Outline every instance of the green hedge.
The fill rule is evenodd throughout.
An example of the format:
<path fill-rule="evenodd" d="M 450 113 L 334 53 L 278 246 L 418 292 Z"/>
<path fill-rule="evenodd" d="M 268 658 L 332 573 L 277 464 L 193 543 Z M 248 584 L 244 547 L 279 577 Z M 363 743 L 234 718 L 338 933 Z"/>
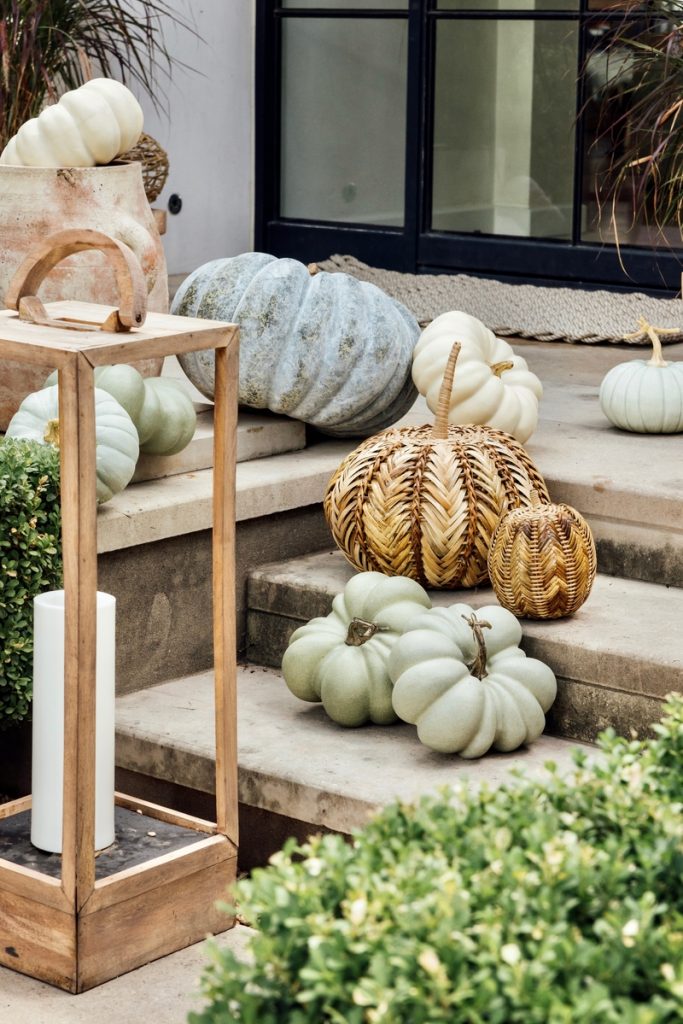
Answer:
<path fill-rule="evenodd" d="M 606 732 L 599 743 L 603 753 L 593 764 L 577 753 L 574 776 L 562 778 L 554 768 L 544 781 L 515 781 L 494 791 L 456 791 L 424 799 L 417 806 L 393 805 L 347 843 L 339 835 L 317 838 L 301 848 L 290 842 L 267 866 L 236 886 L 240 913 L 260 929 L 250 945 L 254 962 L 244 963 L 214 946 L 203 979 L 204 1011 L 190 1015 L 191 1024 L 400 1024 L 671 1024 L 683 1020 L 683 701 L 679 695 L 666 704 L 667 716 L 651 741 L 626 741 Z"/>
<path fill-rule="evenodd" d="M 60 545 L 59 454 L 55 448 L 25 440 L 5 439 L 0 445 L 0 729 L 24 719 L 29 714 L 32 686 L 33 625 L 33 598 L 37 593 L 62 587 L 62 571 Z"/>

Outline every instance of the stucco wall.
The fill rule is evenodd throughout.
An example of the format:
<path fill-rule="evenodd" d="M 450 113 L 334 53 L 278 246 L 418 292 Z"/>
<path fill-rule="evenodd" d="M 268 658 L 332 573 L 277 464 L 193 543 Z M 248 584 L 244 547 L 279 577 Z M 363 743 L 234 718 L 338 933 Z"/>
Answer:
<path fill-rule="evenodd" d="M 168 23 L 165 40 L 174 57 L 194 70 L 175 66 L 172 81 L 164 86 L 166 111 L 155 111 L 148 98 L 139 96 L 146 113 L 145 129 L 163 145 L 170 157 L 170 176 L 164 191 L 154 205 L 166 208 L 170 194 L 178 194 L 183 200 L 180 214 L 168 217 L 168 230 L 164 240 L 170 274 L 184 273 L 213 258 L 238 253 L 252 248 L 253 200 L 253 92 L 254 0 L 170 0 L 171 6 L 195 25 L 202 41 Z"/>

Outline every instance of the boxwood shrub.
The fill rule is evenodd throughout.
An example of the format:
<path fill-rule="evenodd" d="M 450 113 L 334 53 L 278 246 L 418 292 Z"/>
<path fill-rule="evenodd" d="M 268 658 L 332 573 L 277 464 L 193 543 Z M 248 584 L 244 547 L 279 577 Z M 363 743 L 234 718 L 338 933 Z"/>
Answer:
<path fill-rule="evenodd" d="M 7 438 L 0 442 L 0 730 L 25 718 L 29 714 L 32 685 L 33 623 L 33 598 L 37 593 L 61 587 L 62 573 L 60 541 L 59 454 L 55 448 L 30 441 Z"/>
<path fill-rule="evenodd" d="M 250 945 L 252 959 L 244 962 L 214 945 L 201 983 L 206 1008 L 190 1015 L 191 1024 L 400 1024 L 672 1024 L 683 1019 L 683 699 L 673 696 L 652 740 L 630 741 L 605 732 L 596 759 L 577 752 L 573 773 L 563 777 L 552 765 L 543 781 L 516 779 L 496 790 L 453 790 L 425 798 L 415 806 L 396 804 L 387 808 L 349 843 L 339 836 L 318 837 L 301 846 L 291 843 L 235 889 L 240 912 L 259 929 Z"/>

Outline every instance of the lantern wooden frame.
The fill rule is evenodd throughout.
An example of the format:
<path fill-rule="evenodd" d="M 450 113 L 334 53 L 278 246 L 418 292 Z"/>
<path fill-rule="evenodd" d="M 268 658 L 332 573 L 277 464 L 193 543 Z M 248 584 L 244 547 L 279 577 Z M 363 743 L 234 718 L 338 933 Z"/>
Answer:
<path fill-rule="evenodd" d="M 65 687 L 63 845 L 61 880 L 0 858 L 0 964 L 73 992 L 83 991 L 215 932 L 229 929 L 234 922 L 215 906 L 236 876 L 237 842 L 236 665 L 234 564 L 235 542 L 235 464 L 238 368 L 238 327 L 229 324 L 151 313 L 141 327 L 113 334 L 98 328 L 105 314 L 110 331 L 117 315 L 110 308 L 77 302 L 57 302 L 41 309 L 48 314 L 42 325 L 22 319 L 10 309 L 0 312 L 0 357 L 58 369 L 61 446 L 62 533 L 65 600 Z M 216 354 L 213 508 L 213 605 L 216 729 L 216 823 L 208 822 L 118 793 L 116 804 L 197 833 L 190 845 L 96 880 L 94 841 L 95 702 L 97 554 L 96 532 L 94 367 L 210 349 Z M 29 809 L 30 796 L 0 806 L 0 820 Z M 55 326 L 55 318 L 92 324 L 89 329 Z"/>

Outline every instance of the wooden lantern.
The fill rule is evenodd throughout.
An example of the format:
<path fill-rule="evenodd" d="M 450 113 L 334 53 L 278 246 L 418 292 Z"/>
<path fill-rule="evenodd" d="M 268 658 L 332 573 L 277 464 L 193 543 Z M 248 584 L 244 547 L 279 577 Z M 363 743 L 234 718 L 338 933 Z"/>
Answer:
<path fill-rule="evenodd" d="M 215 905 L 235 878 L 237 849 L 237 808 L 234 568 L 234 477 L 237 409 L 238 329 L 230 324 L 153 313 L 146 317 L 146 290 L 140 268 L 129 248 L 96 231 L 65 231 L 49 237 L 19 268 L 6 297 L 7 309 L 0 313 L 0 357 L 58 369 L 61 440 L 62 535 L 65 601 L 65 680 L 63 836 L 61 857 L 23 857 L 6 838 L 26 833 L 30 796 L 0 806 L 0 839 L 5 832 L 0 861 L 0 964 L 73 992 L 83 991 L 233 924 Z M 171 838 L 165 851 L 138 849 L 127 867 L 122 842 L 116 859 L 105 852 L 95 859 L 94 840 L 95 703 L 97 554 L 96 541 L 94 367 L 211 348 L 217 353 L 214 425 L 213 552 L 213 607 L 216 715 L 216 822 L 209 822 L 117 793 L 117 828 L 150 837 L 161 831 Z M 44 307 L 35 294 L 42 278 L 60 259 L 86 248 L 102 249 L 115 266 L 121 297 L 119 309 L 77 302 L 57 302 Z M 140 847 L 154 846 L 147 838 Z"/>

